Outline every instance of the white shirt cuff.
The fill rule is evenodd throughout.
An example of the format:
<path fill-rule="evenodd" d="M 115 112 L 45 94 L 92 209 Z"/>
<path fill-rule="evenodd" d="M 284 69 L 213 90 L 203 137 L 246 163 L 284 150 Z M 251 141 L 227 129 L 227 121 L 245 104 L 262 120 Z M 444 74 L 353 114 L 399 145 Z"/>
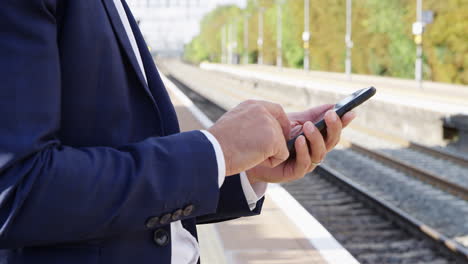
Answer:
<path fill-rule="evenodd" d="M 221 147 L 219 143 L 215 137 L 209 132 L 205 130 L 200 130 L 207 138 L 211 143 L 215 151 L 216 158 L 217 162 L 218 172 L 218 185 L 220 189 L 223 184 L 226 176 L 226 169 L 224 155 Z"/>
<path fill-rule="evenodd" d="M 241 185 L 250 210 L 254 210 L 258 201 L 263 198 L 266 192 L 268 184 L 264 182 L 259 182 L 251 185 L 246 173 L 241 171 L 240 176 Z M 215 137 L 209 132 L 205 130 L 200 130 L 207 138 L 211 143 L 215 151 L 217 161 L 218 171 L 218 181 L 219 189 L 223 185 L 226 175 L 226 170 L 224 156 L 222 149 L 219 143 Z"/>
<path fill-rule="evenodd" d="M 268 184 L 264 182 L 259 182 L 254 184 L 250 184 L 250 182 L 247 176 L 246 172 L 240 172 L 240 177 L 242 188 L 250 210 L 254 210 L 258 201 L 263 198 L 266 192 Z"/>

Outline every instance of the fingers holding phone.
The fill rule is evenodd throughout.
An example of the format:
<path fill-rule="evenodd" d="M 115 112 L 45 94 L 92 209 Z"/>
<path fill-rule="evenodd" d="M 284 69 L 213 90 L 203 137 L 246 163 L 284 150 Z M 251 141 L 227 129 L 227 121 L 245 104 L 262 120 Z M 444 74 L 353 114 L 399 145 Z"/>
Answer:
<path fill-rule="evenodd" d="M 283 131 L 285 138 L 291 138 L 286 144 L 290 154 L 289 158 L 277 166 L 267 166 L 260 164 L 248 170 L 247 175 L 251 183 L 260 182 L 286 182 L 296 180 L 303 177 L 307 173 L 311 171 L 322 162 L 328 151 L 332 149 L 340 140 L 342 129 L 348 125 L 356 116 L 351 110 L 364 102 L 374 95 L 376 91 L 372 86 L 370 88 L 357 91 L 348 97 L 334 105 L 325 105 L 313 108 L 302 112 L 292 113 L 288 114 L 288 119 L 289 131 Z M 331 108 L 334 110 L 328 112 L 324 118 L 321 118 L 324 112 Z M 317 121 L 314 125 L 311 121 Z"/>
<path fill-rule="evenodd" d="M 342 126 L 344 128 L 346 128 L 356 117 L 356 113 L 353 111 L 351 111 L 347 113 L 341 118 Z"/>
<path fill-rule="evenodd" d="M 325 139 L 325 143 L 327 151 L 327 152 L 332 150 L 338 143 L 340 139 L 341 135 L 341 131 L 343 127 L 340 119 L 338 115 L 332 110 L 328 110 L 324 117 L 326 124 L 326 131 L 327 131 Z"/>
<path fill-rule="evenodd" d="M 302 178 L 306 174 L 314 169 L 324 158 L 327 152 L 324 139 L 319 130 L 315 127 L 313 123 L 309 121 L 304 124 L 302 129 L 303 131 L 303 135 L 299 136 L 294 143 L 296 154 L 294 158 L 290 158 L 276 167 L 264 166 L 261 164 L 247 171 L 247 175 L 251 183 L 260 182 L 274 182 L 276 183 L 293 181 Z"/>
<path fill-rule="evenodd" d="M 332 109 L 325 114 L 324 118 L 326 125 L 326 133 L 324 133 L 317 128 L 312 122 L 308 121 L 302 127 L 302 135 L 298 137 L 294 143 L 295 152 L 295 156 L 291 158 L 290 162 L 294 162 L 295 174 L 299 175 L 303 175 L 314 170 L 324 159 L 327 153 L 333 149 L 338 143 L 340 139 L 342 130 L 345 124 Z M 346 121 L 346 125 L 350 123 L 355 116 L 355 114 L 349 114 L 347 117 L 343 116 Z"/>
<path fill-rule="evenodd" d="M 304 125 L 304 134 L 308 141 L 309 150 L 307 154 L 309 155 L 310 163 L 306 172 L 306 173 L 311 171 L 322 162 L 328 152 L 325 141 L 322 135 L 312 122 L 306 122 Z M 297 163 L 301 158 L 302 153 L 297 152 L 296 159 Z"/>
<path fill-rule="evenodd" d="M 327 149 L 331 150 L 338 142 L 339 138 L 336 134 L 337 131 L 341 131 L 341 129 L 349 124 L 354 117 L 353 112 L 347 115 L 351 110 L 360 105 L 376 94 L 376 90 L 373 86 L 368 88 L 359 90 L 334 105 L 333 110 L 329 110 L 326 115 L 327 117 L 315 123 L 315 125 L 322 134 L 327 140 L 326 141 Z M 295 156 L 294 142 L 297 137 L 295 137 L 287 142 L 287 147 L 291 154 L 291 158 Z M 340 117 L 343 117 L 343 123 L 341 123 Z M 333 133 L 333 135 L 328 135 L 329 131 Z M 340 124 L 335 124 L 339 120 Z M 333 126 L 330 128 L 327 126 L 329 125 Z M 297 136 L 304 135 L 302 133 Z M 295 115 L 299 115 L 296 112 Z"/>

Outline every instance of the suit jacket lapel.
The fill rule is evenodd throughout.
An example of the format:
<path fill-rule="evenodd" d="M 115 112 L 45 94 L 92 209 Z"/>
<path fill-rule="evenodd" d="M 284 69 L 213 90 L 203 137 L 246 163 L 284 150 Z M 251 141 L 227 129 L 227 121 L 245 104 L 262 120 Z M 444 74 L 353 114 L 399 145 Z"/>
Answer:
<path fill-rule="evenodd" d="M 158 72 L 155 65 L 154 60 L 147 47 L 147 45 L 135 20 L 125 0 L 122 0 L 122 2 L 134 34 L 137 44 L 138 45 L 147 76 L 149 88 L 152 93 L 157 99 L 157 105 L 159 109 L 160 117 L 163 122 L 166 135 L 172 134 L 180 132 L 177 116 L 173 105 Z"/>
<path fill-rule="evenodd" d="M 151 98 L 154 104 L 156 104 L 154 99 L 150 91 L 142 73 L 134 52 L 131 45 L 127 34 L 123 25 L 119 14 L 114 4 L 113 0 L 102 0 L 106 9 L 116 35 L 118 40 L 123 48 L 125 53 L 129 60 L 134 70 L 137 75 L 139 80 L 143 86 L 147 93 Z"/>

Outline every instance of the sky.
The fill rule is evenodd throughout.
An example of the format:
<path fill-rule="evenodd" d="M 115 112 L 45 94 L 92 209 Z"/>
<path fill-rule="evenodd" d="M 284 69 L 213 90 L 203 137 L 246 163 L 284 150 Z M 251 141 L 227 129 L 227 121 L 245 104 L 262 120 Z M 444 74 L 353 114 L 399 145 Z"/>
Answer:
<path fill-rule="evenodd" d="M 241 7 L 245 7 L 247 0 L 126 0 L 136 19 L 140 21 L 140 27 L 147 42 L 153 50 L 175 50 L 182 51 L 184 44 L 188 43 L 195 36 L 199 33 L 199 23 L 204 15 L 215 8 L 219 5 L 235 4 Z"/>

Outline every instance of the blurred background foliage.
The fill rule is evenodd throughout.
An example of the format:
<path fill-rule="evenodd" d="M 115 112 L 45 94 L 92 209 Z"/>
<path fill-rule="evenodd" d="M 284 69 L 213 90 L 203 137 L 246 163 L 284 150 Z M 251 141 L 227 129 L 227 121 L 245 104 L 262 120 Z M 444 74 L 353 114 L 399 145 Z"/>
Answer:
<path fill-rule="evenodd" d="M 352 73 L 379 75 L 413 79 L 416 48 L 410 26 L 416 19 L 416 0 L 353 0 L 352 37 L 354 44 L 352 51 Z M 423 36 L 423 59 L 424 79 L 433 81 L 464 84 L 468 84 L 468 0 L 424 0 L 423 9 L 435 11 L 434 22 L 426 26 L 426 30 Z M 243 44 L 245 16 L 248 17 L 249 42 L 248 51 L 250 63 L 256 63 L 258 51 L 257 47 L 259 6 L 264 8 L 264 63 L 272 65 L 276 64 L 276 42 L 277 0 L 250 0 L 246 8 L 242 9 L 236 6 L 222 6 L 207 14 L 202 21 L 200 34 L 186 46 L 185 59 L 195 63 L 203 61 L 220 62 L 222 51 L 222 28 L 230 23 L 235 30 L 238 44 L 234 52 L 242 57 L 245 51 Z M 324 1 L 310 0 L 310 27 L 311 31 L 310 52 L 311 70 L 344 72 L 345 48 L 345 32 L 346 0 L 328 0 Z M 301 35 L 304 29 L 304 0 L 285 0 L 283 6 L 283 62 L 286 67 L 302 68 L 304 57 L 303 43 Z"/>

